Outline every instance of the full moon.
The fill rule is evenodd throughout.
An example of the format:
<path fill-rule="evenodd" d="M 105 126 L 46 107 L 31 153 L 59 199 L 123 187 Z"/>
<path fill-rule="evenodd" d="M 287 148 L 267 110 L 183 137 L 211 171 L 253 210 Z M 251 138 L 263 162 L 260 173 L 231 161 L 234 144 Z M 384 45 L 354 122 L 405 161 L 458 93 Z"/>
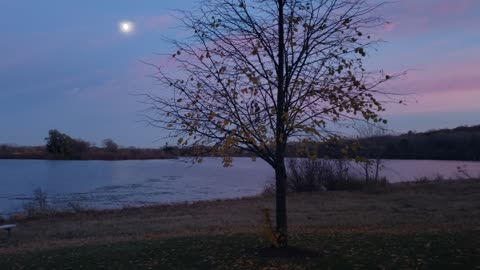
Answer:
<path fill-rule="evenodd" d="M 120 32 L 127 34 L 133 32 L 134 28 L 134 24 L 132 22 L 128 21 L 123 21 L 119 23 L 119 28 Z"/>

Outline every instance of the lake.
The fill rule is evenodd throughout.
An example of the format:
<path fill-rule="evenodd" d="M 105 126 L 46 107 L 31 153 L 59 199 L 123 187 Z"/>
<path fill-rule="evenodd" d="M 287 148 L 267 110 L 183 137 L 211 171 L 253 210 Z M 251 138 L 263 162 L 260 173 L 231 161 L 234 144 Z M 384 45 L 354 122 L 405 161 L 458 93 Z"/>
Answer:
<path fill-rule="evenodd" d="M 207 158 L 200 164 L 193 165 L 186 160 L 109 161 L 59 161 L 37 160 L 0 160 L 0 215 L 4 216 L 21 210 L 23 205 L 31 200 L 34 189 L 40 188 L 48 194 L 49 202 L 58 207 L 73 203 L 86 207 L 99 208 L 113 208 L 154 204 L 232 198 L 256 195 L 262 191 L 268 181 L 273 179 L 273 169 L 260 159 L 255 162 L 248 158 L 235 158 L 233 167 L 227 168 L 222 167 L 221 159 Z M 390 182 L 409 181 L 424 177 L 434 177 L 439 175 L 445 177 L 457 177 L 459 166 L 471 176 L 480 176 L 480 162 L 447 161 L 385 160 L 383 174 Z"/>

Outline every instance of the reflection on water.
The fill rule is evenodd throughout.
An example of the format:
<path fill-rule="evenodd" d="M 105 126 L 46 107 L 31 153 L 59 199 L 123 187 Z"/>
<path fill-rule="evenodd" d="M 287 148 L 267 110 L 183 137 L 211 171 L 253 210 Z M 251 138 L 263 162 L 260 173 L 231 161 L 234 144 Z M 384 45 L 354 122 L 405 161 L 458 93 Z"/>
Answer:
<path fill-rule="evenodd" d="M 220 159 L 208 158 L 199 166 L 177 160 L 117 161 L 56 161 L 34 160 L 0 160 L 0 216 L 20 210 L 23 203 L 30 200 L 34 189 L 39 187 L 48 194 L 50 201 L 56 205 L 65 205 L 70 202 L 76 202 L 85 207 L 104 208 L 114 208 L 128 206 L 228 198 L 256 195 L 261 192 L 267 180 L 273 179 L 273 170 L 264 162 L 260 160 L 253 162 L 248 158 L 236 158 L 232 168 L 223 168 Z M 465 172 L 473 176 L 480 176 L 480 162 L 474 162 L 396 160 L 384 161 L 385 168 L 382 173 L 392 182 L 413 180 L 422 177 L 434 177 L 438 175 L 446 177 L 457 177 L 457 167 L 461 166 Z"/>

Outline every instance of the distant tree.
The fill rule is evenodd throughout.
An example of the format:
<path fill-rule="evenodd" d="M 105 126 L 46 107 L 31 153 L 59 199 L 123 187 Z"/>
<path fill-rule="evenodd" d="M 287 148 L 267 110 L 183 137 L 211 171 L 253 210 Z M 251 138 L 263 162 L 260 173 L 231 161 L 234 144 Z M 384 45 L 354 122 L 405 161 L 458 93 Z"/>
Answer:
<path fill-rule="evenodd" d="M 112 139 L 108 138 L 109 139 L 104 139 L 102 143 L 104 148 L 108 151 L 111 152 L 115 152 L 117 151 L 119 147 L 117 143 L 115 143 Z"/>
<path fill-rule="evenodd" d="M 70 148 L 69 144 L 72 139 L 67 135 L 62 133 L 57 130 L 49 130 L 49 136 L 45 139 L 47 142 L 46 147 L 48 152 L 54 155 L 59 156 L 66 156 L 70 153 Z"/>
<path fill-rule="evenodd" d="M 287 245 L 286 179 L 287 175 L 285 164 L 286 148 L 289 140 L 321 140 L 335 135 L 333 127 L 342 121 L 359 120 L 368 120 L 376 123 L 384 121 L 379 114 L 384 111 L 383 103 L 392 101 L 380 86 L 393 77 L 382 72 L 366 71 L 362 59 L 367 56 L 367 51 L 376 43 L 370 34 L 374 28 L 383 26 L 386 22 L 375 14 L 381 4 L 372 5 L 366 0 L 205 0 L 196 12 L 184 12 L 183 25 L 193 35 L 180 41 L 171 41 L 177 48 L 167 69 L 159 67 L 156 77 L 164 88 L 172 90 L 171 94 L 147 95 L 146 101 L 153 111 L 149 120 L 152 125 L 169 130 L 180 146 L 195 145 L 208 145 L 218 155 L 223 156 L 224 166 L 230 166 L 232 149 L 240 149 L 264 160 L 275 170 L 276 186 L 276 231 L 280 248 Z"/>
<path fill-rule="evenodd" d="M 0 153 L 7 153 L 9 149 L 9 147 L 7 145 L 3 144 L 1 145 L 0 146 Z"/>
<path fill-rule="evenodd" d="M 71 154 L 70 158 L 78 159 L 82 159 L 84 158 L 84 154 L 88 152 L 90 150 L 91 146 L 92 145 L 88 142 L 80 139 L 73 139 L 72 144 L 72 156 Z"/>
<path fill-rule="evenodd" d="M 162 151 L 163 151 L 168 154 L 172 154 L 176 152 L 177 148 L 176 150 L 176 147 L 171 146 L 166 142 L 164 146 L 163 148 L 162 146 Z"/>
<path fill-rule="evenodd" d="M 76 158 L 80 158 L 82 154 L 89 150 L 90 144 L 82 140 L 74 139 L 66 134 L 62 133 L 54 129 L 49 131 L 49 136 L 45 140 L 47 141 L 46 146 L 47 152 L 51 154 L 56 158 L 71 159 Z"/>

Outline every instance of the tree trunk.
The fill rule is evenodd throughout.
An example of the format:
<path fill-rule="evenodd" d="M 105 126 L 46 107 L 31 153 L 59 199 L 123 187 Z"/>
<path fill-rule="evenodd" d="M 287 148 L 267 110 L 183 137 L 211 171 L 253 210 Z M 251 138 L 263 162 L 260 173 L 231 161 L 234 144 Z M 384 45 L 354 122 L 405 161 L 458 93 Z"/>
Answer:
<path fill-rule="evenodd" d="M 275 169 L 276 183 L 276 229 L 278 236 L 278 241 L 279 247 L 286 247 L 288 244 L 287 219 L 287 215 L 286 194 L 287 196 L 286 183 L 287 177 L 286 173 L 286 169 L 284 161 L 284 151 L 282 158 L 278 159 L 276 165 Z"/>
<path fill-rule="evenodd" d="M 285 4 L 283 0 L 278 0 L 278 32 L 279 36 L 278 43 L 278 63 L 277 78 L 278 82 L 277 89 L 276 120 L 276 137 L 275 164 L 276 186 L 276 228 L 278 236 L 278 243 L 280 247 L 285 247 L 288 245 L 287 222 L 286 199 L 286 178 L 285 157 L 287 138 L 285 130 L 285 93 L 286 89 L 285 84 L 285 60 L 284 13 L 283 9 Z"/>
<path fill-rule="evenodd" d="M 380 166 L 381 160 L 382 159 L 378 158 L 376 160 L 376 164 L 375 179 L 375 183 L 378 183 L 378 179 Z"/>
<path fill-rule="evenodd" d="M 365 169 L 364 167 L 365 173 L 365 183 L 367 183 L 368 185 L 369 179 L 369 175 L 370 163 L 368 162 L 370 162 L 367 158 L 367 161 L 365 163 Z"/>

